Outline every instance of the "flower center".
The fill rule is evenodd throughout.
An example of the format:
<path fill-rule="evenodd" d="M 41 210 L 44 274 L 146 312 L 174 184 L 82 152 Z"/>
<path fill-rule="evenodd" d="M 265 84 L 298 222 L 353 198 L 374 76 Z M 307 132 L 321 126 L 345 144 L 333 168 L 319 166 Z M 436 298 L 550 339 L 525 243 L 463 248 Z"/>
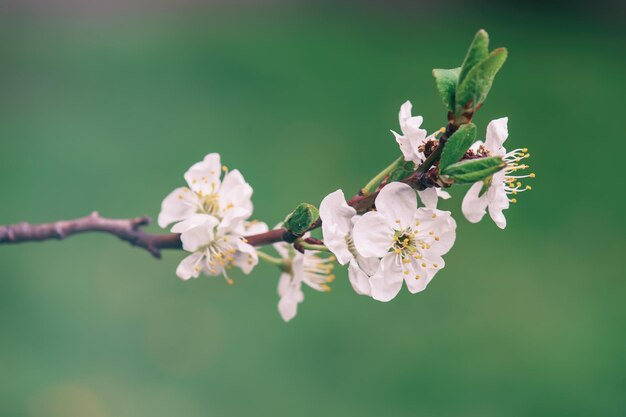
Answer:
<path fill-rule="evenodd" d="M 426 234 L 420 234 L 417 228 L 420 223 L 416 221 L 415 228 L 409 227 L 403 230 L 396 230 L 394 236 L 392 247 L 391 249 L 400 257 L 404 275 L 411 275 L 408 265 L 414 261 L 420 262 L 421 267 L 425 268 L 429 266 L 423 259 L 423 253 L 432 248 L 428 241 L 434 240 L 438 241 L 440 239 L 433 230 Z M 432 268 L 439 268 L 438 264 L 432 264 Z M 413 278 L 418 279 L 422 276 L 415 274 Z"/>
<path fill-rule="evenodd" d="M 233 284 L 233 280 L 226 275 L 226 270 L 230 270 L 235 259 L 233 255 L 236 253 L 235 247 L 230 243 L 226 237 L 212 241 L 203 248 L 207 261 L 207 265 L 211 274 L 217 275 L 222 272 L 228 284 Z"/>
<path fill-rule="evenodd" d="M 215 215 L 219 214 L 220 209 L 219 204 L 219 194 L 215 193 L 208 194 L 201 197 L 201 206 L 199 210 L 200 212 L 211 215 Z"/>

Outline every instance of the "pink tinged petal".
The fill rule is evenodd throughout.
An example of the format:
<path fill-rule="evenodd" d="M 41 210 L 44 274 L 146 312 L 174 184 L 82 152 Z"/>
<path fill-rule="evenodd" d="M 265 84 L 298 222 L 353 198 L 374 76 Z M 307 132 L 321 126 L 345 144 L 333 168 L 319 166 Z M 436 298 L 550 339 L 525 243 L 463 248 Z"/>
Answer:
<path fill-rule="evenodd" d="M 165 228 L 171 223 L 183 220 L 193 215 L 197 210 L 199 204 L 197 196 L 186 187 L 180 187 L 171 192 L 163 201 L 161 207 L 161 211 L 158 217 L 158 224 L 161 228 Z"/>
<path fill-rule="evenodd" d="M 222 209 L 226 209 L 229 207 L 239 207 L 247 210 L 252 214 L 253 208 L 251 197 L 253 193 L 253 189 L 244 179 L 240 171 L 235 169 L 229 172 L 224 176 L 219 192 L 220 205 Z"/>
<path fill-rule="evenodd" d="M 356 249 L 363 257 L 382 257 L 388 252 L 393 243 L 394 231 L 390 226 L 386 218 L 381 214 L 377 212 L 368 212 L 360 218 L 355 224 L 353 232 L 353 237 Z"/>
<path fill-rule="evenodd" d="M 395 229 L 404 228 L 410 226 L 417 209 L 417 199 L 415 191 L 411 187 L 406 184 L 398 182 L 392 182 L 384 187 L 380 192 L 375 201 L 376 208 L 379 214 L 385 217 Z"/>
<path fill-rule="evenodd" d="M 352 259 L 349 264 L 348 271 L 349 280 L 355 292 L 360 295 L 364 295 L 371 296 L 371 287 L 368 276 L 360 267 L 355 259 Z"/>
<path fill-rule="evenodd" d="M 375 275 L 370 278 L 371 290 L 371 294 L 373 298 L 379 301 L 386 302 L 394 298 L 400 291 L 404 279 L 404 275 L 400 259 L 401 258 L 394 253 L 389 253 L 383 258 L 379 268 Z"/>
<path fill-rule="evenodd" d="M 342 190 L 337 190 L 324 198 L 320 205 L 320 217 L 322 220 L 322 231 L 325 244 L 335 255 L 339 263 L 343 265 L 349 262 L 352 257 L 347 244 L 346 237 L 350 235 L 352 231 L 352 221 L 356 213 L 355 209 L 347 205 L 344 194 Z"/>
<path fill-rule="evenodd" d="M 176 270 L 176 275 L 183 280 L 187 280 L 191 278 L 197 278 L 199 275 L 202 268 L 200 264 L 201 264 L 203 257 L 203 253 L 193 253 L 182 260 L 178 266 Z"/>
<path fill-rule="evenodd" d="M 508 117 L 505 117 L 491 121 L 488 125 L 487 129 L 485 145 L 486 148 L 497 155 L 501 155 L 500 148 L 502 148 L 504 143 L 508 136 Z"/>
<path fill-rule="evenodd" d="M 482 188 L 483 184 L 482 182 L 475 182 L 470 188 L 463 199 L 462 206 L 462 211 L 467 220 L 473 223 L 479 222 L 485 214 L 488 203 L 488 199 L 486 194 L 479 198 L 479 194 Z"/>
<path fill-rule="evenodd" d="M 204 160 L 193 165 L 184 175 L 184 177 L 191 189 L 195 192 L 201 192 L 204 194 L 210 194 L 213 192 L 218 190 L 220 185 L 221 166 L 220 155 L 216 153 L 212 153 L 205 156 Z"/>

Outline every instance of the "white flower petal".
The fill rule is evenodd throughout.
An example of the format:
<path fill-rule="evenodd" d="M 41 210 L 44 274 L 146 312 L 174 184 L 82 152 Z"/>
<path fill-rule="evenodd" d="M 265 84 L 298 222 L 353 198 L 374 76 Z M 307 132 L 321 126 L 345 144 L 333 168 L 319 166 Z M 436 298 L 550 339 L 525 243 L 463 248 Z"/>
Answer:
<path fill-rule="evenodd" d="M 418 156 L 417 144 L 417 140 L 413 140 L 408 136 L 399 135 L 399 134 L 392 130 L 394 136 L 396 141 L 397 142 L 402 153 L 405 161 L 411 161 L 417 163 L 422 159 Z"/>
<path fill-rule="evenodd" d="M 302 262 L 302 257 L 293 260 L 292 269 L 292 274 L 286 273 L 282 273 L 278 285 L 278 291 L 280 298 L 278 305 L 279 312 L 284 321 L 289 321 L 294 318 L 297 312 L 298 304 L 304 300 L 304 295 L 301 289 L 301 279 L 303 271 Z"/>
<path fill-rule="evenodd" d="M 388 252 L 392 245 L 394 235 L 394 231 L 389 225 L 385 217 L 381 214 L 377 212 L 368 212 L 360 218 L 355 224 L 353 232 L 353 237 L 356 249 L 363 257 L 382 257 Z"/>
<path fill-rule="evenodd" d="M 348 263 L 353 256 L 349 250 L 346 237 L 352 234 L 352 219 L 356 214 L 356 210 L 348 205 L 342 190 L 338 190 L 324 197 L 321 203 L 319 211 L 322 222 L 323 239 L 325 244 L 333 253 L 341 265 Z"/>
<path fill-rule="evenodd" d="M 219 224 L 219 220 L 213 216 L 205 214 L 201 214 L 197 213 L 182 221 L 176 224 L 172 227 L 171 232 L 176 233 L 183 233 L 187 231 L 196 227 L 201 226 L 208 228 L 210 228 L 213 232 L 213 228 Z"/>
<path fill-rule="evenodd" d="M 212 153 L 205 156 L 204 160 L 193 165 L 184 175 L 184 177 L 191 189 L 195 192 L 201 192 L 204 194 L 211 194 L 219 189 L 220 184 L 221 166 L 220 155 L 216 153 Z"/>
<path fill-rule="evenodd" d="M 503 210 L 508 208 L 508 198 L 506 204 L 493 202 L 489 205 L 488 209 L 490 216 L 496 225 L 501 229 L 505 229 L 507 223 L 504 215 Z"/>
<path fill-rule="evenodd" d="M 355 292 L 360 295 L 364 295 L 371 296 L 371 286 L 369 281 L 369 277 L 360 267 L 356 260 L 357 259 L 352 259 L 349 264 L 348 271 L 349 280 Z"/>
<path fill-rule="evenodd" d="M 436 208 L 438 200 L 438 194 L 437 192 L 438 188 L 428 188 L 422 191 L 417 191 L 420 199 L 424 205 L 429 208 Z"/>
<path fill-rule="evenodd" d="M 429 272 L 422 266 L 423 261 L 421 260 L 412 259 L 412 262 L 408 264 L 404 264 L 405 271 L 408 271 L 408 274 L 404 274 L 404 279 L 406 284 L 409 291 L 413 294 L 423 291 L 427 286 L 430 280 Z"/>
<path fill-rule="evenodd" d="M 420 222 L 418 228 L 420 236 L 425 239 L 427 243 L 431 246 L 433 251 L 441 255 L 447 253 L 454 244 L 456 235 L 456 223 L 449 211 L 444 211 L 435 209 L 419 208 L 415 218 Z"/>
<path fill-rule="evenodd" d="M 410 225 L 417 209 L 417 199 L 415 191 L 411 187 L 406 184 L 398 182 L 393 182 L 383 187 L 375 201 L 377 211 L 387 219 L 392 224 L 396 224 L 393 228 L 405 228 Z"/>
<path fill-rule="evenodd" d="M 370 278 L 371 290 L 371 294 L 373 298 L 379 301 L 386 302 L 394 298 L 400 291 L 404 277 L 399 256 L 394 253 L 389 253 L 383 257 L 382 261 L 378 270 L 374 276 Z"/>
<path fill-rule="evenodd" d="M 199 204 L 196 194 L 192 192 L 186 187 L 180 187 L 171 192 L 163 201 L 161 206 L 161 210 L 158 217 L 158 225 L 162 228 L 166 228 L 169 224 L 186 219 L 195 213 Z"/>
<path fill-rule="evenodd" d="M 437 193 L 437 196 L 442 199 L 446 200 L 451 198 L 451 196 L 448 192 L 443 190 L 440 188 L 435 188 Z"/>
<path fill-rule="evenodd" d="M 508 136 L 508 117 L 502 117 L 504 118 L 497 119 L 490 122 L 487 127 L 486 139 L 485 144 L 485 148 L 495 154 L 494 156 L 500 156 L 504 154 L 500 152 L 503 145 Z"/>
<path fill-rule="evenodd" d="M 254 221 L 244 223 L 245 233 L 248 236 L 264 233 L 268 232 L 270 230 L 269 229 L 266 223 L 259 221 L 254 220 Z"/>
<path fill-rule="evenodd" d="M 479 222 L 483 217 L 486 211 L 488 201 L 486 193 L 482 196 L 478 197 L 483 185 L 483 182 L 475 182 L 470 188 L 463 199 L 462 206 L 462 211 L 467 220 L 473 223 Z"/>
<path fill-rule="evenodd" d="M 245 233 L 245 225 L 244 220 L 250 217 L 251 213 L 249 210 L 239 207 L 234 207 L 226 211 L 223 218 L 218 227 L 220 233 L 225 233 L 229 232 L 242 235 Z"/>
<path fill-rule="evenodd" d="M 180 238 L 183 245 L 183 249 L 190 252 L 194 252 L 199 248 L 213 242 L 215 238 L 214 229 L 217 223 L 217 219 L 208 215 L 200 215 L 189 220 L 191 221 L 202 217 L 202 221 L 198 224 L 188 229 L 181 233 Z"/>
<path fill-rule="evenodd" d="M 251 197 L 253 193 L 253 189 L 244 179 L 240 171 L 236 170 L 229 171 L 224 177 L 219 192 L 219 200 L 221 209 L 226 209 L 230 207 L 239 207 L 247 210 L 252 214 L 253 208 Z"/>
<path fill-rule="evenodd" d="M 239 239 L 237 239 L 236 246 L 237 250 L 233 256 L 233 264 L 242 270 L 245 274 L 249 274 L 252 270 L 258 263 L 258 256 L 255 248 Z"/>
<path fill-rule="evenodd" d="M 202 268 L 201 268 L 200 264 L 203 258 L 203 253 L 193 253 L 181 261 L 176 270 L 176 275 L 183 280 L 187 280 L 191 278 L 197 278 L 199 275 Z"/>
<path fill-rule="evenodd" d="M 399 113 L 399 122 L 401 126 L 404 125 L 404 121 L 411 117 L 412 103 L 408 100 L 402 104 Z"/>

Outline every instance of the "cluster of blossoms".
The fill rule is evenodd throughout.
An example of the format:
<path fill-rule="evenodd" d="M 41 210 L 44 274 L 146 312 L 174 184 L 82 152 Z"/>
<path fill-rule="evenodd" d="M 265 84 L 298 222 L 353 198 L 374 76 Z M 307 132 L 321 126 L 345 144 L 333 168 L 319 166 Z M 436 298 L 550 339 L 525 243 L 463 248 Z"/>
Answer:
<path fill-rule="evenodd" d="M 253 190 L 238 170 L 229 171 L 227 167 L 222 165 L 219 154 L 213 153 L 191 167 L 184 176 L 188 186 L 175 189 L 164 199 L 158 219 L 159 226 L 164 228 L 173 223 L 172 232 L 180 234 L 184 250 L 192 253 L 181 262 L 176 272 L 181 279 L 197 278 L 201 272 L 212 276 L 223 275 L 228 283 L 233 283 L 227 272 L 235 265 L 248 275 L 257 264 L 258 260 L 256 249 L 247 243 L 243 236 L 250 233 L 259 233 L 267 230 L 267 226 L 259 222 L 248 222 L 253 210 L 251 198 Z"/>
<path fill-rule="evenodd" d="M 329 284 L 336 278 L 332 273 L 335 260 L 341 265 L 347 265 L 349 281 L 357 294 L 386 302 L 396 297 L 404 283 L 410 293 L 422 292 L 445 264 L 443 257 L 454 245 L 456 234 L 456 223 L 450 212 L 437 209 L 438 198 L 447 199 L 451 196 L 437 184 L 417 191 L 406 183 L 381 179 L 372 209 L 360 215 L 347 201 L 342 190 L 333 191 L 323 199 L 319 207 L 323 241 L 311 238 L 309 231 L 294 237 L 296 243 L 283 241 L 272 243 L 279 257 L 271 256 L 249 244 L 245 237 L 269 232 L 266 223 L 249 220 L 252 215 L 252 189 L 238 170 L 229 171 L 221 162 L 218 154 L 212 153 L 191 167 L 184 175 L 188 187 L 177 188 L 164 199 L 159 217 L 159 226 L 166 227 L 173 223 L 172 232 L 179 233 L 185 251 L 192 252 L 179 265 L 176 272 L 181 279 L 197 278 L 201 273 L 213 276 L 223 275 L 230 284 L 229 270 L 235 265 L 248 275 L 260 258 L 276 265 L 281 269 L 278 287 L 279 300 L 278 309 L 283 319 L 288 322 L 296 315 L 298 306 L 304 300 L 303 285 L 322 292 L 330 291 Z M 514 195 L 531 188 L 522 186 L 521 179 L 531 177 L 535 174 L 519 175 L 528 166 L 519 162 L 529 156 L 526 149 L 517 149 L 507 153 L 503 145 L 508 135 L 507 118 L 500 118 L 488 124 L 485 141 L 477 141 L 467 150 L 466 158 L 500 157 L 504 167 L 486 179 L 473 183 L 462 202 L 462 212 L 471 223 L 479 222 L 487 211 L 498 227 L 505 228 L 506 222 L 503 212 L 515 199 Z M 411 102 L 401 105 L 399 116 L 401 134 L 392 131 L 403 155 L 402 165 L 413 164 L 412 170 L 419 168 L 433 151 L 445 129 L 441 129 L 430 135 L 422 128 L 422 116 L 411 116 Z M 312 222 L 310 230 L 320 223 Z"/>

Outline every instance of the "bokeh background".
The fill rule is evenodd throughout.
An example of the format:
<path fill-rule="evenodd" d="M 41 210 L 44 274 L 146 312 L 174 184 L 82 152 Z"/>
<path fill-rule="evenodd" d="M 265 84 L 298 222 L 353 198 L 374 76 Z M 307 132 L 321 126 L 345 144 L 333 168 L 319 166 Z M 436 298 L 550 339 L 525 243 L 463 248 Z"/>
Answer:
<path fill-rule="evenodd" d="M 510 116 L 510 146 L 528 146 L 537 180 L 506 214 L 510 225 L 502 232 L 488 220 L 473 226 L 461 217 L 462 188 L 443 206 L 456 214 L 459 235 L 445 267 L 425 292 L 412 296 L 405 292 L 387 305 L 354 294 L 342 270 L 329 295 L 308 291 L 296 319 L 285 325 L 276 311 L 278 271 L 265 264 L 228 287 L 222 279 L 177 280 L 174 271 L 184 253 L 168 251 L 161 262 L 107 235 L 81 235 L 65 241 L 0 247 L 0 415 L 49 417 L 279 416 L 626 416 L 625 220 L 623 213 L 623 156 L 626 149 L 622 125 L 626 62 L 623 6 L 610 2 L 541 4 L 436 2 L 298 3 L 252 1 L 244 3 L 55 1 L 3 2 L 0 11 L 0 224 L 49 221 L 82 216 L 95 209 L 110 217 L 157 216 L 162 198 L 181 182 L 184 170 L 209 152 L 220 152 L 226 165 L 239 168 L 254 187 L 255 217 L 274 225 L 301 200 L 316 203 L 338 187 L 351 194 L 399 153 L 389 129 L 396 129 L 399 105 L 409 98 L 430 132 L 445 124 L 445 113 L 430 75 L 431 68 L 458 66 L 475 31 L 483 26 L 490 32 L 493 46 L 507 46 L 511 54 L 476 122 L 482 132 L 492 118 Z"/>

